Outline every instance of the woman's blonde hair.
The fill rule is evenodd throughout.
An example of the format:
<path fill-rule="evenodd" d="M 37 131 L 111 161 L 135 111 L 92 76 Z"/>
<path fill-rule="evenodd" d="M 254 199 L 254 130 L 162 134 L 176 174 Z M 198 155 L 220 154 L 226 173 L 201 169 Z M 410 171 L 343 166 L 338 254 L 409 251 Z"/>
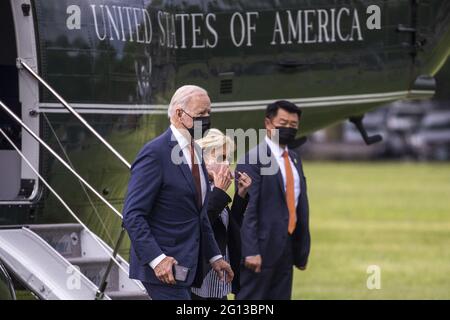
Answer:
<path fill-rule="evenodd" d="M 213 150 L 218 150 L 222 151 L 223 146 L 226 146 L 226 154 L 228 159 L 232 157 L 230 156 L 234 153 L 235 147 L 234 141 L 229 137 L 224 134 L 219 130 L 214 128 L 209 130 L 206 136 L 201 139 L 196 140 L 197 144 L 204 150 L 204 155 L 206 158 L 210 157 Z"/>

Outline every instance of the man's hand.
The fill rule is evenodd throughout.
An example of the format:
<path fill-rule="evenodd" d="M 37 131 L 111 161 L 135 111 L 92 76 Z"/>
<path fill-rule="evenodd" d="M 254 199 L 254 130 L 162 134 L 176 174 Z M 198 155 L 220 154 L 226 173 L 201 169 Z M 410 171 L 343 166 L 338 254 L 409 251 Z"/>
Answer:
<path fill-rule="evenodd" d="M 307 269 L 307 265 L 300 267 L 298 267 L 299 270 L 304 271 Z"/>
<path fill-rule="evenodd" d="M 176 284 L 176 282 L 173 273 L 173 265 L 178 263 L 173 257 L 167 256 L 154 268 L 154 271 L 157 278 L 162 282 L 168 284 Z"/>
<path fill-rule="evenodd" d="M 220 280 L 224 281 L 224 277 L 223 272 L 227 273 L 226 274 L 226 282 L 230 284 L 234 277 L 234 274 L 232 270 L 230 265 L 222 258 L 221 258 L 211 263 L 211 265 L 213 269 L 217 274 Z"/>
<path fill-rule="evenodd" d="M 256 273 L 261 273 L 262 259 L 261 255 L 257 255 L 255 256 L 249 256 L 245 258 L 245 267 L 246 267 Z"/>

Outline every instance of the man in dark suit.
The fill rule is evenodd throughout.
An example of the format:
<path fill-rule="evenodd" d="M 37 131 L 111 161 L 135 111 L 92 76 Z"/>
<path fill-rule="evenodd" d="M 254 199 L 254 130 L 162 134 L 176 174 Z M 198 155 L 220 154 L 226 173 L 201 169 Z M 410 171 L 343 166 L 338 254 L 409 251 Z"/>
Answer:
<path fill-rule="evenodd" d="M 265 140 L 239 160 L 237 170 L 248 174 L 253 182 L 249 190 L 249 203 L 245 213 L 241 231 L 243 261 L 241 267 L 241 287 L 236 299 L 244 300 L 251 299 L 281 299 L 286 300 L 291 298 L 293 275 L 293 265 L 302 270 L 306 269 L 310 248 L 309 213 L 306 183 L 300 159 L 293 151 L 288 149 L 288 144 L 294 141 L 300 120 L 301 110 L 294 104 L 287 101 L 278 101 L 269 105 L 266 110 L 265 126 L 267 133 Z"/>
<path fill-rule="evenodd" d="M 190 288 L 192 284 L 200 284 L 207 271 L 201 262 L 204 254 L 219 277 L 231 283 L 233 277 L 233 273 L 228 263 L 224 260 L 216 243 L 206 211 L 210 189 L 206 169 L 201 156 L 201 150 L 194 142 L 194 135 L 198 136 L 195 131 L 203 133 L 209 128 L 210 100 L 206 91 L 198 86 L 183 86 L 176 91 L 170 103 L 168 112 L 171 124 L 167 131 L 144 146 L 133 164 L 123 214 L 123 224 L 131 238 L 130 261 L 130 278 L 137 279 L 143 283 L 152 299 L 159 300 L 167 300 L 171 299 L 190 300 Z M 173 273 L 174 265 L 189 269 L 186 279 L 175 280 L 184 273 L 180 271 L 179 275 Z"/>

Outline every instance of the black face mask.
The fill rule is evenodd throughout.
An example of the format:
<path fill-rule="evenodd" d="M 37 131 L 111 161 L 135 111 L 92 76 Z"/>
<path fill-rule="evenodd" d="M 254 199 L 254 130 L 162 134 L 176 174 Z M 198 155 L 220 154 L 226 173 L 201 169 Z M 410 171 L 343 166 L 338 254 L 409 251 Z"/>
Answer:
<path fill-rule="evenodd" d="M 198 117 L 193 117 L 183 110 L 182 110 L 185 114 L 192 118 L 193 122 L 193 126 L 191 128 L 187 128 L 182 122 L 183 125 L 187 130 L 193 139 L 194 137 L 194 131 L 196 121 L 201 123 L 202 131 L 202 137 L 203 137 L 206 131 L 210 129 L 211 125 L 210 116 Z"/>
<path fill-rule="evenodd" d="M 278 130 L 279 143 L 283 145 L 287 145 L 293 142 L 294 141 L 298 130 L 297 128 L 285 127 L 276 127 Z"/>

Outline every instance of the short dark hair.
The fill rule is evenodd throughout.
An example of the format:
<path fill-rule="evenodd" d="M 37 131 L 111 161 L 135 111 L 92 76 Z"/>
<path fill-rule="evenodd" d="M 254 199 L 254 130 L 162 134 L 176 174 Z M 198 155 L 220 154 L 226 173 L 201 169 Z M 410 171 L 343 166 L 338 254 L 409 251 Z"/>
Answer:
<path fill-rule="evenodd" d="M 277 116 L 278 111 L 280 108 L 290 113 L 296 113 L 300 119 L 302 112 L 300 108 L 298 106 L 291 102 L 284 100 L 280 100 L 272 103 L 267 106 L 266 111 L 266 118 L 271 119 L 272 119 Z"/>

